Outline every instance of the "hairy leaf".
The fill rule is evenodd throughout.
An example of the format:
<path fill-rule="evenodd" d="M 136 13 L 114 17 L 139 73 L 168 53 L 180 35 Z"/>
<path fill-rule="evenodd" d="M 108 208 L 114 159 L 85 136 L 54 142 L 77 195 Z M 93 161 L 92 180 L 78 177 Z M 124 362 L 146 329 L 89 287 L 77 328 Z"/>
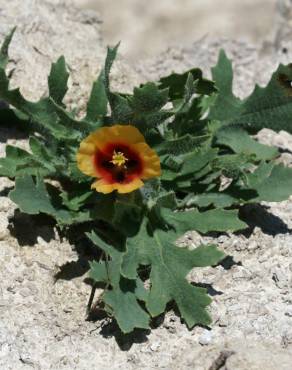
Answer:
<path fill-rule="evenodd" d="M 215 91 L 214 84 L 212 81 L 207 80 L 202 77 L 202 72 L 199 68 L 194 68 L 182 74 L 174 73 L 166 77 L 161 78 L 159 81 L 159 88 L 164 89 L 169 87 L 169 95 L 172 100 L 183 98 L 185 91 L 185 86 L 187 81 L 190 74 L 192 75 L 193 81 L 198 81 L 197 86 L 197 92 L 200 94 L 208 95 Z"/>
<path fill-rule="evenodd" d="M 210 323 L 210 317 L 204 308 L 210 303 L 210 299 L 207 295 L 205 289 L 200 288 L 190 285 L 185 278 L 187 274 L 193 267 L 206 266 L 216 264 L 225 256 L 213 246 L 202 246 L 192 251 L 183 248 L 179 248 L 174 245 L 175 234 L 170 233 L 166 233 L 160 230 L 155 230 L 153 225 L 144 222 L 141 227 L 140 232 L 134 237 L 127 241 L 127 251 L 123 258 L 122 265 L 122 273 L 126 278 L 133 279 L 137 277 L 137 270 L 140 265 L 150 265 L 151 269 L 150 278 L 151 286 L 148 298 L 146 302 L 146 306 L 152 316 L 157 316 L 165 310 L 166 305 L 169 301 L 174 300 L 187 324 L 190 327 L 198 323 L 206 325 Z"/>
<path fill-rule="evenodd" d="M 102 281 L 110 283 L 112 289 L 105 292 L 103 296 L 103 299 L 110 313 L 114 315 L 121 329 L 124 333 L 128 333 L 132 331 L 136 328 L 142 328 L 147 329 L 149 326 L 149 316 L 141 307 L 137 300 L 139 298 L 143 300 L 147 298 L 147 294 L 140 279 L 134 277 L 134 279 L 128 279 L 121 277 L 120 273 L 121 263 L 123 255 L 122 251 L 105 242 L 95 233 L 93 232 L 87 235 L 92 241 L 96 245 L 112 258 L 110 261 L 102 263 L 93 262 L 91 265 L 91 270 L 90 275 L 95 281 L 100 282 Z"/>
<path fill-rule="evenodd" d="M 264 128 L 268 128 L 276 131 L 285 130 L 292 133 L 291 117 L 292 113 L 292 68 L 290 64 L 286 66 L 280 65 L 274 74 L 266 87 L 262 87 L 256 86 L 254 90 L 250 96 L 242 101 L 235 97 L 232 92 L 232 85 L 233 75 L 231 63 L 223 51 L 221 51 L 217 66 L 212 69 L 214 81 L 219 92 L 213 106 L 210 110 L 209 118 L 219 120 L 225 125 L 230 124 L 243 126 L 251 132 L 255 133 Z"/>
<path fill-rule="evenodd" d="M 167 103 L 169 90 L 167 89 L 159 90 L 157 86 L 153 83 L 149 82 L 139 88 L 134 88 L 134 92 L 133 97 L 131 100 L 131 105 L 135 111 L 142 113 L 143 112 L 151 112 L 156 111 L 160 109 Z"/>
<path fill-rule="evenodd" d="M 9 104 L 13 105 L 17 109 L 32 118 L 34 122 L 36 122 L 39 128 L 41 133 L 45 130 L 45 132 L 49 133 L 55 138 L 65 140 L 73 140 L 75 141 L 81 137 L 79 132 L 66 127 L 60 124 L 58 117 L 55 110 L 55 106 L 52 101 L 48 98 L 42 98 L 38 103 L 26 101 L 18 89 L 13 90 L 9 90 L 9 81 L 3 69 L 0 69 L 0 99 L 4 100 Z"/>
<path fill-rule="evenodd" d="M 182 234 L 187 231 L 194 230 L 198 231 L 202 233 L 207 233 L 211 231 L 229 232 L 236 231 L 243 229 L 248 226 L 238 218 L 238 210 L 230 210 L 218 209 L 210 210 L 203 212 L 199 212 L 198 210 L 194 210 L 182 212 L 174 212 L 167 209 L 162 209 L 161 214 L 166 223 L 174 228 L 178 234 Z"/>
<path fill-rule="evenodd" d="M 221 49 L 219 56 L 218 62 L 216 66 L 212 70 L 212 76 L 215 82 L 215 85 L 219 91 L 217 97 L 213 106 L 211 107 L 209 117 L 211 119 L 222 121 L 229 120 L 236 116 L 241 107 L 241 101 L 233 95 L 232 89 L 233 81 L 233 74 L 231 61 L 227 57 L 224 51 Z"/>
<path fill-rule="evenodd" d="M 288 168 L 281 165 L 275 165 L 272 163 L 268 164 L 263 162 L 255 171 L 247 176 L 247 180 L 248 188 L 254 189 L 259 195 L 251 201 L 256 202 L 262 201 L 275 202 L 282 201 L 288 199 L 291 194 L 292 184 L 292 168 Z"/>
<path fill-rule="evenodd" d="M 0 50 L 0 69 L 4 69 L 6 66 L 8 62 L 8 49 L 14 34 L 16 30 L 16 27 L 14 27 L 9 34 L 5 38 Z"/>
<path fill-rule="evenodd" d="M 26 165 L 30 163 L 31 155 L 26 151 L 20 148 L 7 145 L 6 148 L 6 157 L 4 158 L 0 158 L 0 176 L 10 177 L 13 178 L 16 176 L 17 172 L 17 167 L 22 165 Z"/>
<path fill-rule="evenodd" d="M 54 217 L 62 225 L 69 225 L 78 222 L 85 222 L 91 219 L 89 212 L 84 212 L 75 213 L 55 206 L 51 197 L 48 192 L 45 184 L 41 178 L 37 177 L 34 183 L 33 177 L 28 175 L 16 178 L 15 189 L 9 193 L 10 200 L 17 204 L 21 211 L 28 214 L 35 214 L 44 213 Z"/>
<path fill-rule="evenodd" d="M 216 134 L 216 143 L 222 145 L 226 146 L 233 150 L 234 153 L 249 155 L 254 154 L 257 160 L 270 160 L 278 156 L 280 154 L 276 148 L 267 146 L 256 141 L 248 135 L 248 133 L 242 129 L 236 127 L 230 126 L 232 127 L 225 127 L 219 130 Z"/>
<path fill-rule="evenodd" d="M 90 97 L 87 105 L 87 109 L 86 120 L 96 122 L 99 118 L 104 117 L 107 113 L 107 107 L 108 101 L 105 83 L 105 74 L 104 70 L 102 70 L 98 78 L 94 83 L 92 88 Z"/>
<path fill-rule="evenodd" d="M 207 135 L 202 136 L 198 137 L 192 136 L 189 134 L 186 135 L 181 137 L 177 139 L 169 140 L 165 141 L 160 144 L 155 148 L 159 155 L 168 154 L 175 155 L 179 155 L 191 152 L 195 149 L 194 148 L 205 142 L 209 139 L 209 136 Z"/>
<path fill-rule="evenodd" d="M 69 73 L 67 72 L 65 59 L 62 55 L 55 64 L 53 62 L 51 69 L 48 79 L 49 91 L 50 96 L 56 103 L 61 104 L 67 92 L 68 88 L 67 84 L 69 76 Z"/>

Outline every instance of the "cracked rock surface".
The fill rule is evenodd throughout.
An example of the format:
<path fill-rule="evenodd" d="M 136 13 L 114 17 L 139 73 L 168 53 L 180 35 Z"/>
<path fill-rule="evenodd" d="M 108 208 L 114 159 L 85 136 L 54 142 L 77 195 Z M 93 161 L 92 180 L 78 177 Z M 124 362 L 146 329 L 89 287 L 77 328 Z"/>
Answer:
<path fill-rule="evenodd" d="M 88 268 L 88 257 L 82 245 L 60 239 L 54 228 L 45 217 L 30 217 L 19 213 L 14 205 L 7 197 L 8 190 L 13 184 L 10 180 L 1 178 L 0 186 L 0 370 L 73 370 L 134 369 L 259 370 L 291 370 L 292 350 L 292 199 L 279 203 L 267 203 L 246 208 L 244 216 L 251 226 L 246 232 L 228 235 L 203 236 L 191 231 L 181 238 L 180 242 L 192 247 L 202 242 L 216 242 L 225 252 L 233 257 L 215 268 L 195 269 L 187 278 L 205 284 L 213 298 L 210 311 L 214 321 L 210 328 L 196 327 L 190 331 L 173 312 L 168 312 L 164 318 L 157 319 L 151 332 L 138 331 L 124 337 L 107 318 L 92 322 L 85 319 L 86 304 L 91 288 L 86 282 L 86 272 Z M 72 75 L 68 103 L 82 108 L 93 80 L 103 62 L 105 50 L 100 34 L 102 25 L 97 14 L 78 10 L 62 1 L 0 0 L 0 39 L 16 23 L 18 28 L 11 46 L 11 59 L 9 67 L 13 72 L 13 84 L 20 87 L 25 96 L 34 100 L 46 92 L 46 78 L 51 64 L 61 53 L 66 56 Z M 135 84 L 158 77 L 173 70 L 179 72 L 198 65 L 207 73 L 216 60 L 219 49 L 223 47 L 234 61 L 235 71 L 235 90 L 241 97 L 250 92 L 255 82 L 265 83 L 277 63 L 292 61 L 288 37 L 282 36 L 276 45 L 250 45 L 240 41 L 204 39 L 185 48 L 170 48 L 154 59 L 141 62 L 133 66 L 121 57 L 113 70 L 113 84 L 117 89 L 130 90 Z M 276 133 L 264 129 L 259 135 L 260 141 L 282 148 L 281 160 L 291 166 L 292 136 L 284 132 Z M 26 138 L 4 126 L 0 131 L 0 156 L 4 155 L 6 143 L 26 146 Z M 285 34 L 289 35 L 286 22 Z"/>

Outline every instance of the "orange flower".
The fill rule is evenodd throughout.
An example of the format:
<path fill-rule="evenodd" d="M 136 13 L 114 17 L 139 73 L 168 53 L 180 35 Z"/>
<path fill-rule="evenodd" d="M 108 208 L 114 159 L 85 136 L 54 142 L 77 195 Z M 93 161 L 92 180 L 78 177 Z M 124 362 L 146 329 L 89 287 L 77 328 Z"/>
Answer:
<path fill-rule="evenodd" d="M 143 136 L 138 129 L 133 126 L 127 125 L 116 125 L 114 126 L 101 128 L 91 134 L 82 141 L 77 156 L 77 164 L 80 171 L 89 176 L 97 178 L 91 187 L 97 191 L 103 193 L 109 193 L 116 190 L 120 193 L 129 193 L 145 185 L 142 180 L 144 180 L 159 176 L 161 175 L 160 161 L 157 155 L 147 144 Z"/>

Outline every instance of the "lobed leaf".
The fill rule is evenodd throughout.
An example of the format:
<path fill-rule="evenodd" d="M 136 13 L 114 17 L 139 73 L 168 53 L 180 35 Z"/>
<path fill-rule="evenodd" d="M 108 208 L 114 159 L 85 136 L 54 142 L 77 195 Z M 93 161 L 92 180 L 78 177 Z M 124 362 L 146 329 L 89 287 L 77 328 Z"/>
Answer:
<path fill-rule="evenodd" d="M 16 27 L 14 27 L 11 31 L 5 38 L 0 50 L 0 69 L 2 69 L 6 68 L 8 61 L 8 52 L 9 46 L 12 40 L 14 34 L 16 30 Z"/>
<path fill-rule="evenodd" d="M 107 107 L 108 101 L 105 83 L 105 73 L 102 69 L 98 78 L 94 83 L 91 92 L 87 106 L 86 120 L 89 121 L 95 122 L 102 117 L 106 116 L 107 112 Z"/>
<path fill-rule="evenodd" d="M 65 59 L 64 56 L 61 56 L 56 63 L 53 63 L 51 69 L 48 79 L 49 93 L 50 97 L 57 103 L 61 105 L 64 98 L 67 92 L 68 88 L 67 84 L 69 76 L 69 73 L 67 72 Z"/>
<path fill-rule="evenodd" d="M 251 200 L 254 202 L 264 201 L 271 202 L 277 202 L 281 201 L 286 200 L 291 196 L 292 182 L 292 168 L 288 168 L 281 165 L 276 165 L 273 163 L 265 163 L 263 162 L 255 171 L 247 176 L 247 186 L 243 187 L 245 189 L 254 189 L 258 195 Z"/>
<path fill-rule="evenodd" d="M 105 292 L 103 298 L 109 312 L 114 315 L 121 329 L 124 333 L 128 333 L 132 331 L 136 328 L 140 328 L 149 329 L 149 316 L 140 305 L 137 299 L 146 299 L 147 295 L 142 283 L 139 278 L 129 279 L 121 278 L 120 271 L 123 254 L 122 251 L 105 242 L 96 233 L 92 232 L 88 236 L 92 242 L 104 251 L 108 255 L 112 258 L 108 263 L 99 263 L 95 262 L 91 263 L 91 268 L 90 277 L 98 282 L 103 281 L 109 282 L 112 289 Z"/>
<path fill-rule="evenodd" d="M 270 160 L 276 158 L 279 154 L 278 150 L 274 147 L 270 147 L 266 145 L 260 143 L 251 138 L 247 132 L 242 129 L 237 127 L 232 126 L 230 127 L 225 127 L 219 130 L 216 134 L 216 144 L 223 145 L 229 147 L 234 153 L 248 155 L 255 155 L 256 160 L 260 161 L 263 160 Z"/>
<path fill-rule="evenodd" d="M 159 83 L 159 88 L 164 89 L 169 88 L 169 95 L 172 100 L 179 99 L 183 97 L 185 92 L 185 86 L 188 79 L 191 74 L 193 81 L 198 81 L 197 86 L 197 91 L 199 94 L 208 95 L 215 91 L 214 82 L 210 81 L 203 78 L 201 69 L 194 68 L 182 74 L 173 73 L 166 77 L 160 78 Z"/>
<path fill-rule="evenodd" d="M 170 226 L 174 228 L 178 235 L 179 235 L 191 230 L 195 230 L 202 233 L 207 233 L 212 231 L 227 232 L 232 232 L 244 229 L 248 226 L 242 221 L 238 219 L 238 210 L 231 210 L 217 209 L 209 210 L 204 212 L 200 212 L 197 210 L 193 210 L 182 212 L 174 212 L 170 210 L 166 209 L 161 209 L 161 214 L 166 223 Z"/>
<path fill-rule="evenodd" d="M 283 130 L 292 133 L 291 117 L 292 113 L 292 69 L 291 65 L 280 65 L 274 74 L 266 87 L 262 87 L 256 86 L 251 95 L 242 101 L 234 96 L 232 92 L 232 85 L 233 75 L 231 63 L 224 52 L 225 51 L 221 51 L 217 65 L 212 70 L 213 79 L 219 91 L 212 107 L 210 108 L 209 119 L 219 120 L 224 125 L 238 125 L 246 128 L 251 132 L 255 133 L 259 131 L 263 128 L 268 128 L 277 131 Z"/>
<path fill-rule="evenodd" d="M 16 178 L 15 187 L 9 194 L 10 199 L 15 203 L 16 203 L 21 211 L 28 214 L 34 214 L 45 213 L 55 218 L 60 225 L 68 225 L 80 222 L 85 222 L 91 219 L 89 212 L 80 212 L 74 213 L 55 205 L 55 201 L 48 192 L 45 183 L 38 175 L 34 183 L 33 177 L 25 174 L 25 176 Z"/>
<path fill-rule="evenodd" d="M 122 275 L 130 279 L 136 278 L 139 265 L 150 265 L 151 269 L 150 278 L 151 286 L 146 304 L 148 310 L 152 316 L 156 316 L 164 312 L 167 303 L 173 300 L 175 301 L 182 316 L 189 327 L 199 323 L 206 325 L 210 323 L 210 317 L 204 308 L 210 303 L 210 299 L 206 293 L 205 289 L 200 288 L 190 285 L 185 278 L 188 272 L 194 267 L 212 265 L 218 263 L 225 255 L 213 246 L 202 246 L 193 251 L 174 246 L 175 234 L 164 232 L 160 230 L 156 230 L 152 224 L 144 222 L 141 227 L 140 232 L 134 237 L 127 240 L 127 251 L 122 260 Z"/>

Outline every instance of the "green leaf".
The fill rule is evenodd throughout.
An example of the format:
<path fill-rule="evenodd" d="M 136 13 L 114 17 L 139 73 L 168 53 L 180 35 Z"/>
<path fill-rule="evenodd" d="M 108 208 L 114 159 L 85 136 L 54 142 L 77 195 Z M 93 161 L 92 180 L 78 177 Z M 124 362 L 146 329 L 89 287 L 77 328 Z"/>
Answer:
<path fill-rule="evenodd" d="M 85 222 L 91 219 L 89 212 L 80 212 L 75 213 L 59 207 L 55 206 L 55 200 L 51 198 L 50 194 L 48 192 L 44 181 L 38 176 L 35 183 L 33 177 L 28 175 L 26 176 L 16 178 L 15 187 L 9 194 L 10 199 L 17 204 L 21 211 L 28 214 L 34 214 L 45 213 L 55 218 L 60 225 L 68 225 L 80 222 Z"/>
<path fill-rule="evenodd" d="M 198 89 L 199 80 L 194 80 L 193 74 L 189 73 L 185 86 L 184 90 L 184 94 L 183 98 L 175 101 L 173 101 L 175 117 L 174 121 L 172 123 L 173 130 L 176 135 L 181 136 L 189 133 L 196 132 L 200 131 L 204 124 L 202 119 L 203 113 L 203 96 L 195 97 Z"/>
<path fill-rule="evenodd" d="M 92 217 L 107 222 L 122 234 L 125 235 L 132 235 L 136 233 L 140 223 L 142 215 L 143 209 L 137 197 L 139 197 L 139 192 L 134 192 L 127 195 L 117 196 L 113 195 L 113 197 L 109 196 L 102 197 L 95 207 L 92 211 Z"/>
<path fill-rule="evenodd" d="M 134 112 L 134 116 L 132 120 L 132 123 L 138 127 L 140 131 L 144 134 L 145 138 L 149 136 L 149 131 L 153 128 L 158 128 L 158 126 L 172 116 L 172 113 L 165 111 L 161 110 L 161 111 L 146 113 L 141 114 L 136 112 Z"/>
<path fill-rule="evenodd" d="M 242 101 L 235 97 L 232 92 L 232 82 L 233 76 L 231 64 L 223 51 L 221 51 L 218 63 L 212 70 L 216 86 L 219 90 L 216 100 L 210 110 L 209 118 L 221 121 L 225 125 L 239 125 L 249 130 L 250 132 L 255 133 L 264 128 L 268 128 L 277 131 L 283 130 L 292 133 L 291 117 L 292 113 L 292 69 L 291 64 L 285 66 L 280 65 L 265 88 L 257 86 L 249 97 Z"/>
<path fill-rule="evenodd" d="M 118 49 L 120 44 L 119 42 L 114 48 L 108 47 L 107 49 L 107 53 L 104 68 L 104 84 L 107 96 L 112 111 L 113 113 L 115 109 L 114 104 L 114 96 L 110 89 L 110 74 L 112 66 L 116 58 Z"/>
<path fill-rule="evenodd" d="M 94 122 L 103 117 L 107 115 L 107 107 L 108 101 L 105 83 L 105 73 L 103 69 L 98 78 L 94 83 L 91 92 L 89 100 L 87 105 L 87 109 L 86 120 Z"/>
<path fill-rule="evenodd" d="M 51 69 L 48 79 L 49 93 L 50 96 L 56 103 L 61 104 L 67 92 L 68 88 L 67 84 L 69 76 L 69 73 L 67 72 L 65 59 L 64 56 L 61 56 L 56 63 L 53 63 Z"/>
<path fill-rule="evenodd" d="M 45 142 L 40 140 L 35 137 L 30 137 L 29 142 L 30 148 L 33 154 L 33 159 L 37 161 L 39 164 L 47 169 L 51 175 L 55 174 L 56 169 L 55 168 L 56 164 L 58 166 L 58 170 L 61 171 L 61 169 L 64 165 L 62 159 L 57 157 L 56 153 L 51 149 L 51 150 L 48 149 Z M 30 167 L 29 164 L 28 167 Z"/>
<path fill-rule="evenodd" d="M 218 149 L 206 148 L 201 149 L 192 151 L 192 152 L 176 157 L 176 161 L 180 160 L 181 164 L 179 167 L 177 166 L 168 171 L 163 170 L 162 173 L 162 178 L 161 176 L 162 181 L 173 181 L 178 178 L 185 176 L 189 176 L 194 177 L 195 173 L 199 171 L 215 158 L 218 152 Z M 169 157 L 166 166 L 168 162 L 168 168 L 170 159 Z M 174 160 L 174 158 L 170 158 Z"/>
<path fill-rule="evenodd" d="M 129 103 L 129 100 L 125 97 L 119 94 L 115 93 L 111 93 L 111 101 L 112 117 L 114 122 L 125 123 L 127 124 L 132 123 L 133 119 L 133 111 Z"/>
<path fill-rule="evenodd" d="M 202 233 L 207 233 L 212 231 L 225 232 L 232 232 L 244 229 L 248 226 L 238 218 L 238 210 L 230 210 L 218 209 L 210 210 L 203 212 L 199 212 L 198 210 L 194 210 L 181 212 L 174 212 L 170 210 L 166 209 L 161 209 L 161 214 L 163 218 L 167 224 L 175 229 L 178 234 L 182 234 L 186 232 L 191 230 L 195 230 Z"/>
<path fill-rule="evenodd" d="M 116 58 L 118 49 L 120 44 L 119 42 L 115 47 L 112 48 L 110 47 L 107 48 L 107 54 L 105 62 L 104 71 L 104 76 L 105 86 L 108 92 L 109 90 L 110 84 L 109 77 L 112 66 Z"/>
<path fill-rule="evenodd" d="M 231 61 L 227 57 L 224 51 L 221 49 L 219 56 L 218 62 L 216 66 L 212 70 L 212 76 L 216 87 L 219 91 L 217 97 L 213 106 L 211 107 L 209 117 L 211 119 L 223 121 L 232 119 L 237 115 L 239 110 L 241 106 L 241 100 L 234 96 L 232 91 L 233 79 L 233 73 Z"/>
<path fill-rule="evenodd" d="M 80 132 L 64 126 L 60 124 L 53 101 L 48 98 L 41 99 L 39 102 L 30 102 L 25 100 L 18 89 L 13 90 L 9 90 L 9 81 L 3 69 L 0 69 L 0 99 L 2 99 L 13 106 L 21 112 L 30 117 L 31 117 L 41 133 L 46 132 L 56 139 L 60 139 L 66 141 L 77 141 L 81 136 Z"/>
<path fill-rule="evenodd" d="M 56 115 L 58 123 L 61 123 L 62 127 L 61 130 L 65 130 L 67 132 L 72 132 L 72 139 L 70 137 L 66 139 L 68 139 L 76 143 L 76 138 L 80 140 L 80 139 L 89 134 L 92 130 L 96 129 L 98 125 L 95 123 L 90 122 L 85 119 L 80 121 L 74 118 L 73 112 L 69 112 L 60 105 L 50 98 L 49 100 L 49 104 L 52 105 Z M 63 141 L 65 139 L 61 137 Z M 72 140 L 75 136 L 75 140 Z"/>
<path fill-rule="evenodd" d="M 212 167 L 213 171 L 220 170 L 224 176 L 234 179 L 236 179 L 241 176 L 245 176 L 246 172 L 253 168 L 253 163 L 256 159 L 254 154 L 249 155 L 244 153 L 238 154 L 231 154 L 221 155 L 214 159 L 212 163 Z"/>
<path fill-rule="evenodd" d="M 130 198 L 124 197 L 120 197 L 115 201 L 114 206 L 114 211 L 113 216 L 111 222 L 116 228 L 126 235 L 132 235 L 136 233 L 140 223 L 142 216 L 142 211 L 143 211 L 141 207 L 135 200 L 131 202 Z"/>
<path fill-rule="evenodd" d="M 0 176 L 10 177 L 13 178 L 16 176 L 17 172 L 17 167 L 21 165 L 24 165 L 30 162 L 31 156 L 28 152 L 22 149 L 8 145 L 6 147 L 6 157 L 4 158 L 0 158 Z"/>
<path fill-rule="evenodd" d="M 163 142 L 155 147 L 155 149 L 159 155 L 167 154 L 170 155 L 175 155 L 173 156 L 180 155 L 186 153 L 193 152 L 194 148 L 205 142 L 209 139 L 209 136 L 207 135 L 196 137 L 189 134 L 186 135 L 176 139 L 163 141 Z"/>
<path fill-rule="evenodd" d="M 136 299 L 143 299 L 147 297 L 147 295 L 140 279 L 135 277 L 134 279 L 128 279 L 121 277 L 120 272 L 122 258 L 123 254 L 122 251 L 105 242 L 97 234 L 92 232 L 88 236 L 92 241 L 96 245 L 112 258 L 109 262 L 100 263 L 94 262 L 91 265 L 90 277 L 99 282 L 101 281 L 110 283 L 112 289 L 105 292 L 103 296 L 103 300 L 109 313 L 113 314 L 118 323 L 119 326 L 124 333 L 128 333 L 132 331 L 136 328 L 140 328 L 149 329 L 149 316 L 142 308 Z"/>
<path fill-rule="evenodd" d="M 226 146 L 233 150 L 234 153 L 249 155 L 254 154 L 257 160 L 270 160 L 276 158 L 279 154 L 277 149 L 260 143 L 251 138 L 247 132 L 240 128 L 231 126 L 232 127 L 225 127 L 219 130 L 216 134 L 216 142 L 217 144 Z"/>
<path fill-rule="evenodd" d="M 133 285 L 136 289 L 136 285 L 132 283 L 132 281 L 128 279 L 121 279 L 121 281 L 118 288 L 106 292 L 104 296 L 104 300 L 107 305 L 110 306 L 113 312 L 114 316 L 118 323 L 123 333 L 127 333 L 131 332 L 136 328 L 149 329 L 149 317 L 145 311 L 141 307 L 137 301 L 137 297 L 134 293 Z"/>
<path fill-rule="evenodd" d="M 0 50 L 0 69 L 2 69 L 6 68 L 8 61 L 8 49 L 14 34 L 16 30 L 16 27 L 14 27 L 9 34 L 5 38 Z"/>
<path fill-rule="evenodd" d="M 215 91 L 214 84 L 212 81 L 207 80 L 202 77 L 202 72 L 199 68 L 194 68 L 182 74 L 173 73 L 166 77 L 161 78 L 159 81 L 159 88 L 164 89 L 169 88 L 169 97 L 173 100 L 180 99 L 184 97 L 185 91 L 185 86 L 190 74 L 192 75 L 193 81 L 197 81 L 197 93 L 200 94 L 208 95 Z"/>
<path fill-rule="evenodd" d="M 292 168 L 288 168 L 281 165 L 276 165 L 272 163 L 262 163 L 255 171 L 247 176 L 247 183 L 249 189 L 254 189 L 259 195 L 251 201 L 256 202 L 262 201 L 273 202 L 277 202 L 282 201 L 287 199 L 291 196 L 292 192 Z"/>
<path fill-rule="evenodd" d="M 134 111 L 139 113 L 148 112 L 158 111 L 167 103 L 168 99 L 168 89 L 159 90 L 157 86 L 153 82 L 149 82 L 139 88 L 134 88 L 134 92 L 133 96 L 131 100 L 131 105 Z"/>
<path fill-rule="evenodd" d="M 292 78 L 292 67 L 290 64 L 286 66 L 280 65 L 277 70 L 272 76 L 271 80 L 266 87 L 262 87 L 256 86 L 253 92 L 244 102 L 240 111 L 234 119 L 232 120 L 234 124 L 239 124 L 250 129 L 253 132 L 257 132 L 263 128 L 268 128 L 277 131 L 284 130 L 292 134 L 291 114 L 292 116 L 292 88 L 291 84 Z"/>
<path fill-rule="evenodd" d="M 8 145 L 6 147 L 6 158 L 0 158 L 0 176 L 5 176 L 13 178 L 17 176 L 30 175 L 35 175 L 39 174 L 43 176 L 53 176 L 56 171 L 55 165 L 59 165 L 60 171 L 62 165 L 60 159 L 55 157 L 48 152 L 43 143 L 39 142 L 35 137 L 30 137 L 30 146 L 32 150 L 33 154 L 29 153 L 28 152 L 17 147 L 13 147 Z"/>
<path fill-rule="evenodd" d="M 185 206 L 188 207 L 193 207 L 194 205 L 198 207 L 203 208 L 211 206 L 218 208 L 221 208 L 230 207 L 231 205 L 240 203 L 240 199 L 237 198 L 229 194 L 217 192 L 219 193 L 213 193 L 199 194 L 191 197 L 185 202 Z"/>
<path fill-rule="evenodd" d="M 72 211 L 79 211 L 84 205 L 87 200 L 91 197 L 92 197 L 93 192 L 91 191 L 84 191 L 84 189 L 80 190 L 82 191 L 69 192 L 65 192 L 63 191 L 60 195 L 62 199 L 62 204 Z"/>
<path fill-rule="evenodd" d="M 196 172 L 200 170 L 204 167 L 215 158 L 218 152 L 218 150 L 217 149 L 207 148 L 203 148 L 198 150 L 185 154 L 187 155 L 182 156 L 183 163 L 182 167 L 180 171 L 180 176 L 184 176 L 193 174 Z"/>
<path fill-rule="evenodd" d="M 9 196 L 12 201 L 18 205 L 21 211 L 30 214 L 36 214 L 41 213 L 54 214 L 55 210 L 51 203 L 51 200 L 48 193 L 44 182 L 38 177 L 35 184 L 31 176 L 24 176 L 16 179 L 15 189 L 10 192 Z"/>
<path fill-rule="evenodd" d="M 210 317 L 204 308 L 210 303 L 210 299 L 207 295 L 205 289 L 200 288 L 190 285 L 185 278 L 188 272 L 194 267 L 213 265 L 219 262 L 225 255 L 213 246 L 202 246 L 192 251 L 184 248 L 176 247 L 173 243 L 176 236 L 170 232 L 166 233 L 160 230 L 156 230 L 151 224 L 144 222 L 141 227 L 140 232 L 134 237 L 127 240 L 127 251 L 123 258 L 122 265 L 122 273 L 126 278 L 133 279 L 137 277 L 137 270 L 140 265 L 151 265 L 150 281 L 151 286 L 148 298 L 146 302 L 146 307 L 152 316 L 156 316 L 164 312 L 167 302 L 174 300 L 175 301 L 182 316 L 189 327 L 199 323 L 206 325 L 210 323 Z"/>

